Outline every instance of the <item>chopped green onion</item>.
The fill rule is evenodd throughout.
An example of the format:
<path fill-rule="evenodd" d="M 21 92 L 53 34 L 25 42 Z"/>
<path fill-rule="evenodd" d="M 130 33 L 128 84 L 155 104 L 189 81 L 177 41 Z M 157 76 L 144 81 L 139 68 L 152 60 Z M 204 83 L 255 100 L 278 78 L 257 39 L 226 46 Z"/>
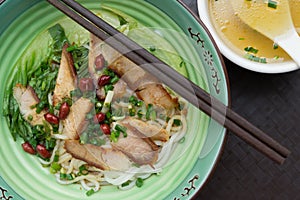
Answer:
<path fill-rule="evenodd" d="M 115 73 L 111 70 L 107 68 L 104 68 L 103 73 L 103 75 L 109 75 L 110 77 L 114 77 L 115 75 Z"/>
<path fill-rule="evenodd" d="M 276 1 L 272 0 L 268 0 L 268 7 L 275 9 L 277 8 L 277 4 L 278 4 Z"/>
<path fill-rule="evenodd" d="M 114 77 L 110 79 L 110 83 L 113 84 L 117 83 L 119 81 L 119 77 L 115 76 Z"/>
<path fill-rule="evenodd" d="M 60 173 L 60 179 L 63 180 L 67 178 L 67 174 L 63 173 Z"/>
<path fill-rule="evenodd" d="M 111 84 L 108 84 L 104 86 L 105 93 L 106 93 L 107 95 L 108 91 L 112 91 L 114 88 L 115 87 Z"/>
<path fill-rule="evenodd" d="M 57 162 L 59 161 L 59 155 L 55 155 L 54 158 L 55 159 L 52 161 Z"/>
<path fill-rule="evenodd" d="M 95 193 L 95 190 L 93 189 L 91 189 L 87 191 L 86 194 L 88 196 L 90 196 Z"/>
<path fill-rule="evenodd" d="M 101 110 L 102 113 L 105 113 L 109 111 L 110 105 L 111 104 L 114 93 L 113 91 L 108 91 L 103 104 L 104 105 Z"/>
<path fill-rule="evenodd" d="M 144 182 L 142 178 L 137 178 L 136 183 L 137 188 L 138 187 L 142 187 Z"/>
<path fill-rule="evenodd" d="M 177 119 L 174 119 L 173 124 L 176 126 L 180 126 L 181 124 L 181 120 Z"/>
<path fill-rule="evenodd" d="M 111 119 L 112 115 L 111 112 L 108 111 L 105 115 L 107 119 Z"/>
<path fill-rule="evenodd" d="M 273 45 L 273 49 L 278 49 L 279 48 L 278 44 L 274 43 Z"/>
<path fill-rule="evenodd" d="M 138 100 L 137 99 L 135 96 L 130 96 L 129 99 L 129 103 L 131 103 L 131 104 L 135 105 Z"/>
<path fill-rule="evenodd" d="M 131 108 L 130 110 L 129 108 L 129 115 L 131 116 L 135 116 L 135 112 L 136 112 L 135 108 Z"/>
<path fill-rule="evenodd" d="M 143 101 L 137 101 L 136 105 L 137 107 L 141 107 L 143 105 Z"/>
<path fill-rule="evenodd" d="M 88 169 L 87 171 L 86 165 L 81 165 L 79 168 L 79 173 L 82 175 L 87 175 L 88 173 Z"/>
<path fill-rule="evenodd" d="M 256 54 L 258 51 L 259 50 L 254 48 L 250 46 L 249 47 L 245 47 L 244 50 L 248 52 Z"/>
<path fill-rule="evenodd" d="M 120 186 L 124 187 L 128 186 L 128 185 L 132 182 L 129 180 L 127 181 Z"/>
<path fill-rule="evenodd" d="M 267 62 L 266 58 L 261 58 L 251 54 L 245 54 L 245 58 L 246 58 L 252 61 L 263 63 L 267 63 Z"/>
<path fill-rule="evenodd" d="M 33 119 L 33 116 L 31 115 L 29 115 L 27 119 L 30 121 L 34 120 Z"/>
<path fill-rule="evenodd" d="M 125 139 L 128 135 L 127 134 L 127 132 L 123 132 L 123 136 Z"/>
<path fill-rule="evenodd" d="M 59 163 L 55 162 L 53 162 L 50 167 L 50 171 L 51 173 L 55 173 L 59 171 L 61 169 L 61 165 Z"/>
<path fill-rule="evenodd" d="M 118 139 L 116 135 L 116 131 L 112 131 L 110 135 L 110 139 L 111 141 L 116 142 L 118 141 Z"/>
<path fill-rule="evenodd" d="M 75 175 L 73 174 L 66 174 L 66 179 L 69 180 L 73 180 L 75 177 Z"/>
<path fill-rule="evenodd" d="M 154 109 L 153 110 L 153 105 L 152 104 L 148 104 L 147 110 L 146 113 L 146 119 L 148 120 L 152 119 L 150 120 L 155 120 L 156 118 L 156 113 Z"/>
<path fill-rule="evenodd" d="M 143 111 L 142 110 L 138 110 L 137 115 L 140 120 L 143 116 Z"/>
<path fill-rule="evenodd" d="M 116 130 L 121 132 L 124 133 L 126 132 L 127 128 L 118 124 L 115 126 L 115 128 Z"/>
<path fill-rule="evenodd" d="M 53 138 L 48 139 L 50 140 L 47 139 L 45 143 L 46 149 L 48 149 L 49 150 L 54 148 L 56 144 L 56 140 Z"/>

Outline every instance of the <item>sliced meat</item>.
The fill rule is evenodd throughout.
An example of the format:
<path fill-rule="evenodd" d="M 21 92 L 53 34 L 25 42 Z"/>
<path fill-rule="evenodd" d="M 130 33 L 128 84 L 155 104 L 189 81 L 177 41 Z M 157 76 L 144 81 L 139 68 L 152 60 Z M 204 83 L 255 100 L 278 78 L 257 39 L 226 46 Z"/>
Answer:
<path fill-rule="evenodd" d="M 63 126 L 64 126 L 62 133 L 62 134 L 67 136 L 70 139 L 78 139 L 80 135 L 86 127 L 87 123 L 86 119 L 86 115 L 90 112 L 93 107 L 93 103 L 88 99 L 82 97 L 79 99 L 71 106 L 69 115 L 68 116 L 63 122 Z"/>
<path fill-rule="evenodd" d="M 125 94 L 127 89 L 127 85 L 126 82 L 121 79 L 116 83 L 114 85 L 114 90 L 113 88 L 114 93 L 113 100 L 119 99 L 122 98 Z"/>
<path fill-rule="evenodd" d="M 146 71 L 139 67 L 128 59 L 126 57 L 122 56 L 123 57 L 118 58 L 115 62 L 108 66 L 111 69 L 121 77 L 128 85 L 133 91 L 138 90 L 148 84 L 154 83 L 158 83 L 159 82 L 155 77 L 148 73 Z"/>
<path fill-rule="evenodd" d="M 131 89 L 137 92 L 138 97 L 146 102 L 146 104 L 153 104 L 161 106 L 168 110 L 178 107 L 178 99 L 172 97 L 156 78 L 139 67 L 128 59 L 124 57 L 119 57 L 116 61 L 112 63 L 109 67 L 111 69 L 121 77 L 128 85 Z"/>
<path fill-rule="evenodd" d="M 127 128 L 130 126 L 134 127 L 135 128 L 140 132 L 147 137 L 149 137 L 153 140 L 159 140 L 165 142 L 169 140 L 170 136 L 170 135 L 165 129 L 157 127 L 157 126 L 149 124 L 141 120 L 134 118 L 130 117 L 126 117 L 123 121 L 122 119 L 122 124 L 126 126 Z"/>
<path fill-rule="evenodd" d="M 62 102 L 63 98 L 68 97 L 70 97 L 70 92 L 76 89 L 77 80 L 76 79 L 76 72 L 74 68 L 74 65 L 72 55 L 66 50 L 68 46 L 69 45 L 65 44 L 62 50 L 61 61 L 58 74 L 56 81 L 56 85 L 54 91 L 53 100 L 53 104 L 56 105 L 61 102 Z"/>
<path fill-rule="evenodd" d="M 127 127 L 127 137 L 120 136 L 117 142 L 112 142 L 112 147 L 121 151 L 126 155 L 134 162 L 140 165 L 148 165 L 146 164 L 152 165 L 157 161 L 158 155 L 158 146 L 150 139 L 146 137 L 138 131 L 138 130 L 131 126 L 126 126 L 126 124 L 120 124 Z"/>
<path fill-rule="evenodd" d="M 36 109 L 35 107 L 39 102 L 39 100 L 35 92 L 32 87 L 28 86 L 29 87 L 26 87 L 20 84 L 16 84 L 16 85 L 13 89 L 13 95 L 19 105 L 20 112 L 24 116 L 22 117 L 32 125 L 43 124 L 44 116 L 45 112 L 47 111 L 42 110 L 40 114 L 36 113 Z"/>
<path fill-rule="evenodd" d="M 178 108 L 179 104 L 178 103 L 178 99 L 176 98 L 172 98 L 172 97 L 161 84 L 149 84 L 147 85 L 136 92 L 137 96 L 142 99 L 147 104 L 154 104 L 162 107 L 166 109 L 166 110 L 170 110 L 176 108 Z"/>
<path fill-rule="evenodd" d="M 124 171 L 130 168 L 132 164 L 131 162 L 126 155 L 119 151 L 111 148 L 104 148 L 90 144 L 80 144 L 78 140 L 66 140 L 65 143 L 65 147 L 66 151 L 76 158 L 84 161 L 91 165 L 103 170 L 117 170 Z"/>

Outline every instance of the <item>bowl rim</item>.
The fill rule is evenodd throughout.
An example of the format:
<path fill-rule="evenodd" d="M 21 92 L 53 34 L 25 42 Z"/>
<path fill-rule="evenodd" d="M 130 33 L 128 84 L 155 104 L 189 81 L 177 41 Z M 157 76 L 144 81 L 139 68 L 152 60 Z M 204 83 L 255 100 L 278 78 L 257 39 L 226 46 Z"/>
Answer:
<path fill-rule="evenodd" d="M 230 87 L 229 78 L 227 70 L 221 51 L 209 29 L 207 26 L 200 17 L 193 12 L 182 0 L 177 0 L 181 5 L 182 7 L 188 11 L 191 15 L 203 28 L 206 32 L 212 43 L 220 60 L 223 71 L 226 81 L 228 100 L 228 107 L 231 107 L 231 92 Z M 225 148 L 225 145 L 228 138 L 228 129 L 225 128 L 224 135 L 224 137 L 218 154 L 208 176 L 204 182 L 198 190 L 194 195 L 192 198 L 199 196 L 201 189 L 207 185 L 209 181 L 212 177 L 214 173 L 216 170 L 217 166 L 220 161 Z M 198 1 L 196 5 L 199 5 Z M 196 0 L 199 1 L 204 1 L 202 0 Z"/>
<path fill-rule="evenodd" d="M 208 4 L 208 0 L 197 0 L 197 4 L 199 16 L 200 18 L 206 26 L 216 42 L 222 54 L 232 62 L 241 67 L 252 71 L 271 74 L 282 73 L 294 71 L 300 68 L 296 63 L 292 61 L 288 61 L 280 63 L 273 63 L 265 64 L 251 61 L 234 52 L 230 47 L 223 42 L 213 25 L 211 21 L 211 18 L 209 12 Z"/>

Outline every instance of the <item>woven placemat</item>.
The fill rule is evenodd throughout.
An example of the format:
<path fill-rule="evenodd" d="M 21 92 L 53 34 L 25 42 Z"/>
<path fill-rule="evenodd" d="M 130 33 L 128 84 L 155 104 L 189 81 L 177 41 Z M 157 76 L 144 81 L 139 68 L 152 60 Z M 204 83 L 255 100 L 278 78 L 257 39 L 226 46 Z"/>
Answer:
<path fill-rule="evenodd" d="M 300 94 L 300 71 L 290 73 L 275 75 L 255 73 L 241 68 L 226 60 L 226 64 L 228 72 L 231 89 L 232 109 L 263 130 L 291 150 L 292 153 L 283 165 L 278 165 L 269 160 L 235 136 L 229 132 L 224 151 L 219 163 L 212 177 L 203 188 L 196 199 L 208 200 L 229 199 L 240 200 L 251 200 L 255 199 L 262 200 L 295 200 L 300 199 Z"/>

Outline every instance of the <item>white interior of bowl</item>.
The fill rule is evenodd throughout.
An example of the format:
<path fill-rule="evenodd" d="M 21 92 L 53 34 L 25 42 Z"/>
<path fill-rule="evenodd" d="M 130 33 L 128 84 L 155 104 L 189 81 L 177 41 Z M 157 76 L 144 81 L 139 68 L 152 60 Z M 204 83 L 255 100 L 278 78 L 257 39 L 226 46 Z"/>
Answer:
<path fill-rule="evenodd" d="M 225 44 L 215 29 L 211 21 L 211 17 L 209 11 L 209 0 L 198 0 L 198 10 L 200 18 L 204 23 L 206 25 L 217 44 L 222 54 L 230 60 L 236 64 L 240 66 L 249 70 L 250 70 L 263 73 L 281 73 L 293 71 L 299 69 L 299 65 L 298 67 L 295 62 L 291 61 L 287 61 L 279 63 L 270 63 L 266 64 L 262 63 L 254 62 L 247 59 L 233 51 L 232 48 Z"/>

